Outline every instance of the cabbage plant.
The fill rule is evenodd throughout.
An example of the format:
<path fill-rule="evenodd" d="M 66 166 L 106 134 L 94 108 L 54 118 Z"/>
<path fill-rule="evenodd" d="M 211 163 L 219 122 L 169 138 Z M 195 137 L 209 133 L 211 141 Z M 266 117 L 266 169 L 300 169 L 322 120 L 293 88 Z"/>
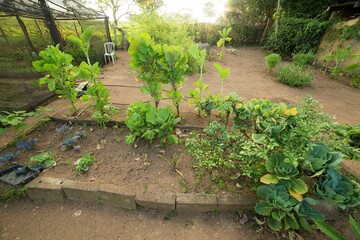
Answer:
<path fill-rule="evenodd" d="M 310 148 L 307 152 L 304 157 L 304 160 L 302 168 L 306 171 L 312 175 L 312 177 L 318 176 L 324 173 L 324 171 L 328 168 L 336 168 L 343 159 L 344 155 L 342 153 L 338 152 L 330 152 L 328 148 L 324 143 L 319 142 L 316 142 L 308 144 Z"/>
<path fill-rule="evenodd" d="M 343 209 L 350 207 L 355 207 L 353 206 L 359 205 L 360 201 L 359 196 L 360 198 L 360 189 L 359 184 L 353 181 L 345 176 L 341 175 L 336 169 L 328 169 L 323 176 L 321 176 L 319 180 L 315 186 L 315 192 L 321 197 L 337 205 Z"/>

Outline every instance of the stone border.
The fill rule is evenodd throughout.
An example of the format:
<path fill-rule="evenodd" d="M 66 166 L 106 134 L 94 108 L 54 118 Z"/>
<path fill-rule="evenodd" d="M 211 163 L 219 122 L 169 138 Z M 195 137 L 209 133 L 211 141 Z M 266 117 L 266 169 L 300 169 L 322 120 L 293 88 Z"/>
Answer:
<path fill-rule="evenodd" d="M 127 192 L 123 187 L 110 184 L 81 182 L 48 177 L 38 177 L 26 185 L 28 197 L 33 200 L 62 201 L 66 199 L 78 201 L 84 201 L 129 209 L 135 209 L 138 207 L 142 207 L 163 210 L 174 210 L 180 212 L 187 212 L 202 213 L 216 211 L 235 211 L 238 209 L 249 210 L 253 209 L 257 200 L 253 193 L 244 195 L 234 194 L 204 194 L 162 193 L 155 197 L 144 194 L 137 195 L 133 192 Z"/>

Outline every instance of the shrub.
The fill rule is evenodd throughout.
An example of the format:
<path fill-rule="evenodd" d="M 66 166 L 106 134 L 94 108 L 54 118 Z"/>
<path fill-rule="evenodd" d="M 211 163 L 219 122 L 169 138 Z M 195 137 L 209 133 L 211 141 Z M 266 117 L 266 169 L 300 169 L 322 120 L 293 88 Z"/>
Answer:
<path fill-rule="evenodd" d="M 161 143 L 163 144 L 167 142 L 172 143 L 179 143 L 180 141 L 173 133 L 174 126 L 178 123 L 179 119 L 175 118 L 175 114 L 169 106 L 162 108 L 157 108 L 149 104 L 145 104 L 141 102 L 137 102 L 130 105 L 127 110 L 127 116 L 125 120 L 125 124 L 131 132 L 130 134 L 126 136 L 126 143 L 130 144 L 134 142 L 138 138 L 143 138 L 151 143 L 154 139 L 159 138 Z"/>
<path fill-rule="evenodd" d="M 295 18 L 281 18 L 280 22 L 280 26 L 278 34 L 272 33 L 265 45 L 265 48 L 273 52 L 280 54 L 284 58 L 289 58 L 293 53 L 308 52 L 316 52 L 322 35 L 330 23 L 327 21 L 321 21 L 317 19 Z"/>
<path fill-rule="evenodd" d="M 314 81 L 314 76 L 310 73 L 304 70 L 299 66 L 297 66 L 293 64 L 287 64 L 280 68 L 280 69 L 277 75 L 277 80 L 287 85 L 294 87 L 299 87 L 308 86 L 313 79 Z"/>
<path fill-rule="evenodd" d="M 299 66 L 311 65 L 314 61 L 315 59 L 315 55 L 311 53 L 303 54 L 305 53 L 301 53 L 297 54 L 293 54 L 292 58 L 295 64 Z"/>
<path fill-rule="evenodd" d="M 281 60 L 281 56 L 278 54 L 273 54 L 275 53 L 268 55 L 263 59 L 265 59 L 265 63 L 267 68 L 271 73 L 273 69 L 273 68 L 277 66 L 280 62 Z"/>

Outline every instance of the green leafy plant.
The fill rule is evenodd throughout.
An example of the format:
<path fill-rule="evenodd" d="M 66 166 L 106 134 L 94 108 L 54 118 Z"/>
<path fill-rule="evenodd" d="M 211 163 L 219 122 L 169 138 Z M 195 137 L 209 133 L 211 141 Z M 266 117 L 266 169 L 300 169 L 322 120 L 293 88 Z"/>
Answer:
<path fill-rule="evenodd" d="M 133 36 L 129 39 L 130 45 L 128 52 L 131 57 L 130 64 L 132 68 L 136 69 L 140 72 L 137 77 L 145 85 L 141 87 L 141 91 L 146 94 L 150 94 L 157 108 L 161 99 L 162 99 L 161 90 L 162 89 L 161 84 L 162 76 L 159 70 L 159 66 L 158 62 L 162 55 L 162 49 L 160 45 L 157 45 L 152 42 L 150 35 L 146 33 L 141 34 L 136 36 Z"/>
<path fill-rule="evenodd" d="M 233 39 L 229 37 L 229 35 L 232 29 L 231 27 L 227 28 L 226 27 L 221 30 L 223 31 L 218 31 L 218 32 L 221 37 L 218 41 L 217 44 L 217 45 L 220 49 L 221 46 L 221 50 L 219 54 L 219 59 L 222 60 L 224 55 L 225 45 L 226 42 L 229 42 Z"/>
<path fill-rule="evenodd" d="M 218 74 L 220 78 L 222 83 L 221 87 L 220 96 L 222 96 L 223 92 L 223 87 L 224 83 L 227 79 L 231 71 L 230 68 L 225 68 L 225 69 L 220 66 L 219 64 L 215 63 L 214 66 L 217 71 Z"/>
<path fill-rule="evenodd" d="M 308 144 L 309 150 L 305 153 L 304 158 L 302 169 L 311 174 L 311 177 L 314 177 L 319 176 L 324 173 L 325 170 L 329 168 L 336 168 L 340 163 L 343 159 L 344 155 L 338 152 L 330 152 L 327 146 L 323 143 L 319 142 L 314 142 L 316 143 L 312 143 Z"/>
<path fill-rule="evenodd" d="M 188 49 L 188 52 L 193 59 L 195 59 L 195 60 L 199 67 L 200 76 L 199 78 L 195 83 L 196 88 L 194 89 L 189 90 L 189 95 L 191 98 L 191 100 L 189 100 L 189 103 L 195 106 L 195 110 L 197 110 L 200 117 L 200 103 L 202 100 L 202 94 L 208 87 L 208 85 L 203 83 L 203 76 L 204 66 L 206 59 L 206 49 L 204 49 L 200 50 L 198 45 L 194 44 Z"/>
<path fill-rule="evenodd" d="M 352 80 L 351 85 L 356 88 L 360 88 L 360 64 L 358 63 L 353 63 L 346 66 L 344 66 L 342 70 L 348 72 L 351 79 Z M 351 59 L 360 58 L 360 54 L 353 54 L 349 56 L 350 61 Z"/>
<path fill-rule="evenodd" d="M 281 56 L 278 54 L 273 53 L 268 55 L 264 58 L 266 66 L 269 71 L 269 72 L 273 72 L 272 71 L 281 61 Z"/>
<path fill-rule="evenodd" d="M 24 122 L 25 118 L 30 116 L 34 116 L 34 112 L 18 111 L 8 112 L 3 110 L 1 115 L 0 113 L 0 135 L 6 132 L 6 127 L 8 126 L 12 126 L 14 127 L 16 132 L 19 133 L 23 130 L 27 128 L 29 126 L 25 123 Z"/>
<path fill-rule="evenodd" d="M 187 67 L 187 60 L 186 56 L 179 46 L 173 46 L 163 45 L 162 50 L 163 57 L 159 61 L 160 68 L 163 73 L 163 77 L 162 81 L 165 83 L 170 83 L 172 89 L 167 92 L 167 96 L 172 99 L 173 103 L 176 108 L 177 116 L 181 115 L 180 114 L 180 102 L 183 98 L 183 94 L 178 90 L 183 84 L 185 81 L 184 75 L 186 71 Z"/>
<path fill-rule="evenodd" d="M 339 76 L 342 76 L 343 74 L 342 68 L 341 68 L 340 64 L 345 61 L 345 59 L 348 55 L 352 49 L 352 48 L 353 47 L 349 46 L 345 48 L 341 50 L 341 49 L 336 50 L 334 54 L 325 57 L 324 60 L 329 61 L 333 65 L 330 70 L 331 71 L 330 76 L 330 77 L 335 79 Z"/>
<path fill-rule="evenodd" d="M 105 126 L 105 123 L 109 122 L 112 116 L 119 112 L 119 109 L 115 107 L 109 103 L 110 94 L 106 87 L 100 82 L 97 79 L 100 73 L 100 68 L 98 63 L 91 64 L 89 54 L 90 44 L 91 36 L 92 38 L 93 27 L 89 27 L 85 29 L 80 38 L 73 35 L 68 36 L 68 40 L 76 44 L 83 52 L 86 57 L 87 62 L 81 62 L 79 66 L 74 69 L 78 72 L 78 77 L 88 81 L 88 85 L 84 95 L 81 98 L 82 101 L 91 101 L 90 105 L 94 110 L 92 114 L 92 118 L 101 126 Z"/>
<path fill-rule="evenodd" d="M 42 85 L 47 84 L 50 91 L 53 91 L 61 97 L 69 100 L 71 107 L 70 112 L 75 114 L 76 110 L 76 105 L 75 107 L 77 93 L 75 89 L 75 80 L 77 76 L 77 71 L 75 71 L 74 67 L 71 63 L 73 59 L 71 55 L 63 53 L 59 48 L 59 44 L 55 46 L 49 46 L 44 50 L 39 53 L 40 60 L 34 61 L 32 64 L 36 71 L 41 72 L 45 72 L 49 73 L 39 80 L 39 84 Z"/>
<path fill-rule="evenodd" d="M 45 151 L 47 152 L 43 152 L 31 157 L 30 160 L 29 164 L 32 166 L 37 165 L 35 164 L 40 164 L 44 165 L 45 168 L 48 168 L 54 166 L 56 163 L 56 159 L 52 156 L 52 152 L 50 151 Z"/>
<path fill-rule="evenodd" d="M 264 186 L 259 186 L 256 191 L 256 193 L 259 197 L 263 199 L 256 203 L 255 209 L 257 213 L 263 216 L 267 217 L 269 227 L 274 231 L 278 231 L 284 228 L 284 230 L 295 229 L 295 230 L 300 228 L 300 226 L 309 231 L 312 230 L 305 217 L 311 217 L 315 219 L 323 220 L 325 218 L 322 214 L 315 211 L 310 206 L 316 204 L 314 200 L 310 198 L 306 198 L 301 202 L 299 202 L 289 194 L 285 186 L 281 185 L 266 185 Z"/>
<path fill-rule="evenodd" d="M 95 157 L 90 155 L 89 153 L 85 153 L 82 157 L 75 162 L 76 167 L 76 171 L 80 174 L 82 174 L 88 171 L 90 167 L 90 165 L 96 161 L 96 159 Z"/>
<path fill-rule="evenodd" d="M 175 115 L 169 106 L 164 108 L 158 108 L 154 107 L 149 104 L 145 104 L 141 102 L 137 102 L 132 104 L 128 107 L 125 123 L 131 133 L 127 135 L 125 140 L 128 144 L 132 143 L 139 138 L 143 138 L 151 143 L 155 139 L 159 138 L 161 143 L 164 144 L 167 142 L 172 143 L 179 143 L 180 141 L 173 133 L 174 126 L 179 122 L 179 118 L 175 118 Z"/>
<path fill-rule="evenodd" d="M 319 179 L 315 186 L 315 192 L 321 197 L 337 205 L 343 209 L 359 205 L 360 202 L 359 197 L 360 193 L 360 189 L 359 184 L 342 175 L 335 169 L 328 169 Z"/>
<path fill-rule="evenodd" d="M 276 80 L 290 86 L 295 87 L 302 87 L 310 85 L 311 81 L 315 80 L 314 79 L 314 76 L 310 73 L 305 70 L 301 67 L 293 64 L 285 64 L 284 66 L 279 69 Z"/>
<path fill-rule="evenodd" d="M 314 222 L 322 232 L 332 239 L 335 240 L 344 240 L 347 239 L 329 225 L 327 225 L 324 221 L 320 221 L 315 219 L 313 219 Z M 357 239 L 360 239 L 360 225 L 350 214 L 349 219 L 349 223 Z"/>
<path fill-rule="evenodd" d="M 293 54 L 292 58 L 293 60 L 296 65 L 301 66 L 309 65 L 313 64 L 313 63 L 315 59 L 315 55 L 312 53 L 305 53 L 307 54 L 301 53 L 297 53 L 299 54 Z"/>
<path fill-rule="evenodd" d="M 204 65 L 206 61 L 206 55 L 207 57 L 206 50 L 207 49 L 204 49 L 200 50 L 198 45 L 194 44 L 188 49 L 188 52 L 193 59 L 195 59 L 195 60 L 199 67 L 200 76 L 198 82 L 199 80 L 198 89 L 199 89 L 198 98 L 201 98 L 203 90 L 205 90 L 203 86 L 203 77 Z"/>
<path fill-rule="evenodd" d="M 202 99 L 199 105 L 199 109 L 204 112 L 208 118 L 209 122 L 210 122 L 212 110 L 216 109 L 219 105 L 219 101 L 220 97 L 219 94 L 209 94 L 203 99 Z"/>
<path fill-rule="evenodd" d="M 266 160 L 265 165 L 266 169 L 269 173 L 260 178 L 260 182 L 267 184 L 275 184 L 279 183 L 287 187 L 291 195 L 295 198 L 300 201 L 303 199 L 301 195 L 305 194 L 308 190 L 306 183 L 301 179 L 299 175 L 299 171 L 297 168 L 298 162 L 288 158 L 281 152 L 277 152 L 272 154 L 268 160 Z"/>
<path fill-rule="evenodd" d="M 224 113 L 225 125 L 226 126 L 228 125 L 230 116 L 237 104 L 241 103 L 243 101 L 235 94 L 237 93 L 230 93 L 229 95 L 224 97 L 219 100 L 219 105 L 218 110 L 220 114 Z"/>
<path fill-rule="evenodd" d="M 6 188 L 2 194 L 0 196 L 0 201 L 14 200 L 23 199 L 27 197 L 26 191 L 27 189 L 26 187 L 22 187 L 20 188 Z"/>

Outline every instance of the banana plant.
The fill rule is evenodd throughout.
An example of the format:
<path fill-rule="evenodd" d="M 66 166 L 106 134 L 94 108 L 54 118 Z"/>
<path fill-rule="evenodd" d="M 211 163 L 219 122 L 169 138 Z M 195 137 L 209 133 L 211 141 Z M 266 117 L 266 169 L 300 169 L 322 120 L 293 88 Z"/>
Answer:
<path fill-rule="evenodd" d="M 170 83 L 172 89 L 167 92 L 167 96 L 172 100 L 177 112 L 177 118 L 180 114 L 180 102 L 183 98 L 183 94 L 179 91 L 179 87 L 181 87 L 185 81 L 184 75 L 187 69 L 187 60 L 186 56 L 179 46 L 173 46 L 163 45 L 162 50 L 163 57 L 160 59 L 159 64 L 160 68 L 163 72 L 163 76 L 162 81 L 165 83 Z"/>
<path fill-rule="evenodd" d="M 231 72 L 230 68 L 221 68 L 223 67 L 216 63 L 215 62 L 214 66 L 217 71 L 218 74 L 221 80 L 221 85 L 222 83 L 221 88 L 220 95 L 221 97 L 223 93 L 223 89 L 224 83 L 227 79 L 229 75 Z"/>
<path fill-rule="evenodd" d="M 222 31 L 218 31 L 221 37 L 218 41 L 217 43 L 217 47 L 222 48 L 219 54 L 219 59 L 222 60 L 223 58 L 225 47 L 225 43 L 228 42 L 229 42 L 233 39 L 229 37 L 229 35 L 232 29 L 231 27 L 227 28 L 225 27 Z"/>

